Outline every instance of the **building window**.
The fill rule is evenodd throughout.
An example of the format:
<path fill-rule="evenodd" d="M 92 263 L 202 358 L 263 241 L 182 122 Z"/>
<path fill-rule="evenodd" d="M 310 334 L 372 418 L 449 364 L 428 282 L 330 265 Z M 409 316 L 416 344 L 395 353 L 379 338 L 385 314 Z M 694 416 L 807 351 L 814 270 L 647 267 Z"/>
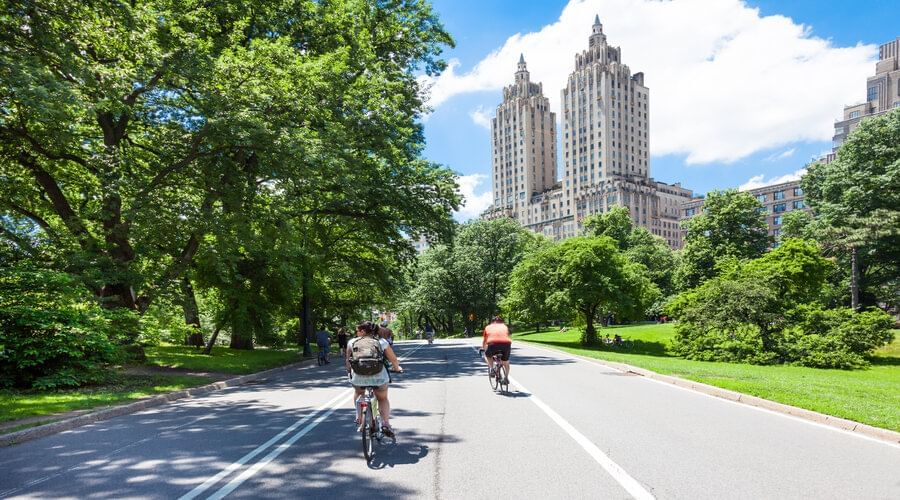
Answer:
<path fill-rule="evenodd" d="M 841 127 L 835 127 L 835 135 L 843 134 L 844 132 L 844 127 L 840 126 Z"/>
<path fill-rule="evenodd" d="M 805 204 L 803 200 L 796 200 L 794 201 L 793 202 L 793 209 L 801 209 L 805 208 Z"/>
<path fill-rule="evenodd" d="M 773 225 L 774 225 L 778 226 L 782 224 L 782 216 L 778 215 L 773 218 Z"/>
<path fill-rule="evenodd" d="M 795 197 L 799 196 L 803 196 L 803 191 L 801 187 L 795 187 L 793 190 L 793 194 Z"/>
<path fill-rule="evenodd" d="M 760 203 L 765 203 L 767 198 L 766 194 L 759 194 L 761 195 L 757 195 L 756 198 Z"/>
<path fill-rule="evenodd" d="M 860 112 L 858 111 L 852 111 L 849 115 L 849 119 L 852 119 L 859 118 L 860 114 Z"/>
<path fill-rule="evenodd" d="M 868 87 L 867 92 L 867 101 L 873 101 L 877 99 L 878 92 L 877 91 L 877 87 L 873 86 L 874 87 Z"/>
<path fill-rule="evenodd" d="M 784 203 L 778 203 L 780 204 L 775 204 L 773 207 L 773 213 L 781 213 L 786 211 L 786 204 Z"/>
<path fill-rule="evenodd" d="M 773 231 L 773 235 L 775 238 L 779 238 L 780 236 L 781 231 L 780 228 L 775 228 Z"/>
<path fill-rule="evenodd" d="M 773 193 L 773 199 L 776 200 L 781 200 L 785 199 L 785 193 L 782 189 L 782 191 L 777 191 Z"/>

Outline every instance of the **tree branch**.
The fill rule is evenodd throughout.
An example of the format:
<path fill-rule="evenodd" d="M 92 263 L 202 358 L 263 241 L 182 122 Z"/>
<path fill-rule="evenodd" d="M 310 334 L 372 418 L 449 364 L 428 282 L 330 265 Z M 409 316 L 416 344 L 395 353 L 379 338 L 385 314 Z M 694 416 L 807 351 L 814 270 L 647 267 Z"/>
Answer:
<path fill-rule="evenodd" d="M 27 218 L 31 220 L 38 225 L 53 239 L 58 239 L 58 236 L 48 222 L 35 213 L 25 208 L 8 201 L 3 202 L 10 208 Z"/>
<path fill-rule="evenodd" d="M 65 195 L 54 178 L 36 162 L 32 156 L 23 150 L 19 154 L 17 159 L 22 166 L 31 171 L 43 191 L 48 197 L 54 210 L 69 230 L 76 238 L 83 249 L 88 250 L 96 249 L 96 242 L 79 217 L 74 211 Z"/>

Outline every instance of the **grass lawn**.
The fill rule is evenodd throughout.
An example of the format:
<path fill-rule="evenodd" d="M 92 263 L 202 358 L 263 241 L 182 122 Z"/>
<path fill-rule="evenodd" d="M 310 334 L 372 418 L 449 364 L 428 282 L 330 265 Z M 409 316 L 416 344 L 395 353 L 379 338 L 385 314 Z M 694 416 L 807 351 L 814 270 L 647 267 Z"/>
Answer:
<path fill-rule="evenodd" d="M 514 334 L 515 339 L 549 346 L 576 354 L 634 365 L 660 373 L 692 380 L 900 432 L 900 331 L 895 330 L 894 342 L 876 352 L 871 368 L 863 370 L 842 370 L 820 369 L 792 366 L 760 366 L 756 365 L 692 361 L 677 357 L 668 350 L 674 334 L 674 325 L 647 324 L 598 329 L 599 336 L 619 334 L 634 341 L 634 349 L 608 348 L 581 349 L 579 342 L 581 331 L 573 328 L 566 332 L 548 331 L 537 333 L 532 330 Z"/>
<path fill-rule="evenodd" d="M 39 416 L 112 405 L 139 399 L 156 394 L 169 392 L 208 383 L 212 380 L 206 377 L 175 375 L 119 375 L 105 385 L 69 390 L 47 392 L 6 390 L 0 391 L 0 422 L 5 422 Z"/>
<path fill-rule="evenodd" d="M 81 410 L 124 403 L 154 395 L 207 384 L 214 380 L 210 377 L 173 373 L 140 375 L 117 372 L 111 376 L 110 382 L 101 385 L 77 389 L 45 392 L 0 390 L 0 423 L 48 415 L 47 420 L 2 427 L 0 433 L 7 433 L 51 420 L 53 415 L 74 410 Z M 281 350 L 260 348 L 250 351 L 242 351 L 225 348 L 215 348 L 211 356 L 202 355 L 192 347 L 167 345 L 146 348 L 147 361 L 145 365 L 151 367 L 176 368 L 187 371 L 238 374 L 252 373 L 299 361 L 301 358 L 296 348 Z"/>
<path fill-rule="evenodd" d="M 273 349 L 259 348 L 249 351 L 218 347 L 214 348 L 210 356 L 202 354 L 192 346 L 164 345 L 155 347 L 147 347 L 145 351 L 147 358 L 146 365 L 189 369 L 194 371 L 239 374 L 252 373 L 300 361 L 301 357 L 297 348 L 287 349 Z M 335 342 L 333 350 L 337 351 Z"/>

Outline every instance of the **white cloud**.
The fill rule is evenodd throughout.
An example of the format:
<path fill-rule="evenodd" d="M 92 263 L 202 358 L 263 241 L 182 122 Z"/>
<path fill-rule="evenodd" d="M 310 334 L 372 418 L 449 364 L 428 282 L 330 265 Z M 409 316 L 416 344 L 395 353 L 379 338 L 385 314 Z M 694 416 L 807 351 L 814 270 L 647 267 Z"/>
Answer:
<path fill-rule="evenodd" d="M 796 148 L 792 148 L 779 153 L 774 153 L 765 158 L 765 161 L 771 162 L 792 157 L 796 151 Z"/>
<path fill-rule="evenodd" d="M 765 180 L 764 174 L 760 174 L 752 177 L 746 182 L 739 186 L 739 191 L 744 191 L 763 187 L 782 183 L 786 182 L 799 180 L 806 172 L 805 167 L 792 173 L 775 177 Z"/>
<path fill-rule="evenodd" d="M 474 110 L 472 110 L 469 114 L 470 117 L 475 124 L 484 128 L 490 131 L 491 127 L 491 116 L 484 110 L 483 106 L 479 106 Z"/>
<path fill-rule="evenodd" d="M 842 106 L 862 99 L 866 76 L 872 72 L 877 46 L 835 47 L 830 41 L 812 36 L 811 28 L 781 16 L 764 16 L 740 0 L 571 0 L 556 21 L 536 32 L 514 34 L 467 72 L 460 72 L 460 61 L 451 60 L 446 71 L 435 79 L 422 77 L 422 83 L 430 86 L 430 105 L 436 108 L 453 96 L 467 92 L 498 90 L 512 82 L 519 54 L 524 53 L 533 81 L 542 82 L 553 107 L 558 113 L 560 91 L 573 68 L 575 53 L 586 49 L 594 14 L 599 14 L 610 44 L 622 47 L 623 59 L 633 73 L 642 71 L 651 96 L 651 151 L 653 155 L 686 154 L 688 163 L 731 162 L 756 152 L 800 141 L 823 141 L 832 138 L 834 118 L 841 116 Z"/>
<path fill-rule="evenodd" d="M 485 210 L 489 207 L 492 202 L 492 192 L 489 190 L 476 195 L 476 189 L 488 179 L 488 176 L 481 174 L 462 175 L 457 178 L 461 194 L 464 196 L 464 201 L 459 211 L 455 212 L 455 217 L 462 222 L 479 216 Z"/>

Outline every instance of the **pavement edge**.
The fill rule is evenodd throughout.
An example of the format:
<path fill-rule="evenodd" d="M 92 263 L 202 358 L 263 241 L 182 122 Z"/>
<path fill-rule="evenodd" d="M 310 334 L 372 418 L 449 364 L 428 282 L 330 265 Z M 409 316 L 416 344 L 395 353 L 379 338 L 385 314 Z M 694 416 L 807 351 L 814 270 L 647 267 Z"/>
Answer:
<path fill-rule="evenodd" d="M 566 354 L 609 367 L 622 372 L 631 373 L 693 391 L 747 405 L 752 406 L 814 422 L 820 424 L 859 434 L 900 446 L 900 433 L 845 419 L 733 391 L 698 382 L 662 374 L 646 369 L 627 364 L 599 359 L 550 348 L 524 341 L 532 346 Z"/>
<path fill-rule="evenodd" d="M 36 439 L 104 420 L 133 413 L 181 399 L 204 395 L 215 391 L 237 386 L 264 378 L 268 376 L 288 370 L 301 367 L 305 364 L 309 364 L 314 360 L 308 359 L 302 361 L 209 384 L 158 395 L 126 404 L 111 407 L 70 418 L 41 425 L 6 434 L 0 435 L 0 447 L 5 447 Z"/>

